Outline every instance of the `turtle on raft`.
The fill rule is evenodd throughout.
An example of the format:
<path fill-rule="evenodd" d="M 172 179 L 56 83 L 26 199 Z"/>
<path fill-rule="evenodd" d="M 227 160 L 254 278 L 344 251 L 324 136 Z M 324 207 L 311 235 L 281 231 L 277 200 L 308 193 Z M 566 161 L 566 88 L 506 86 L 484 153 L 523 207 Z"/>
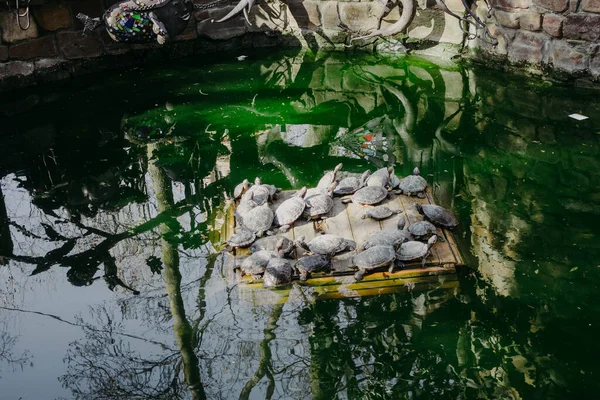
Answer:
<path fill-rule="evenodd" d="M 402 210 L 393 210 L 386 206 L 378 206 L 373 208 L 366 211 L 361 218 L 362 219 L 370 218 L 377 221 L 386 219 L 394 215 L 402 213 Z"/>
<path fill-rule="evenodd" d="M 292 279 L 292 268 L 291 261 L 287 259 L 281 258 L 271 258 L 266 267 L 265 272 L 263 276 L 263 287 L 274 287 L 284 285 L 290 283 Z"/>
<path fill-rule="evenodd" d="M 370 170 L 366 170 L 360 177 L 350 176 L 343 179 L 339 181 L 336 187 L 332 192 L 336 195 L 350 195 L 352 194 L 364 186 L 366 181 L 370 174 Z"/>
<path fill-rule="evenodd" d="M 232 235 L 229 239 L 220 245 L 227 245 L 223 251 L 231 251 L 236 248 L 243 248 L 248 247 L 255 241 L 256 237 L 255 233 L 246 229 L 242 229 Z"/>
<path fill-rule="evenodd" d="M 285 233 L 290 229 L 292 225 L 302 214 L 306 206 L 304 199 L 307 191 L 307 187 L 302 187 L 296 194 L 279 205 L 275 212 L 275 223 L 280 226 L 279 233 Z"/>
<path fill-rule="evenodd" d="M 379 203 L 388 197 L 388 191 L 382 186 L 367 186 L 362 188 L 358 190 L 351 196 L 347 197 L 342 200 L 343 203 L 348 203 L 352 202 L 361 205 L 373 205 Z"/>
<path fill-rule="evenodd" d="M 415 202 L 415 206 L 418 212 L 423 215 L 425 219 L 431 222 L 435 225 L 450 229 L 454 229 L 458 224 L 456 217 L 449 211 L 442 207 L 437 205 L 429 204 L 420 205 L 419 203 Z"/>
<path fill-rule="evenodd" d="M 422 260 L 422 268 L 425 268 L 426 259 L 430 254 L 431 247 L 435 244 L 437 240 L 437 236 L 433 235 L 435 236 L 431 236 L 427 243 L 424 243 L 416 241 L 409 241 L 402 244 L 396 253 L 396 266 L 403 267 L 405 262 L 412 261 L 420 259 Z"/>
<path fill-rule="evenodd" d="M 336 235 L 328 234 L 324 234 L 315 237 L 307 243 L 303 240 L 298 240 L 298 245 L 314 254 L 318 254 L 330 257 L 334 256 L 335 254 L 350 250 L 350 251 L 355 249 L 356 245 L 354 241 Z"/>
<path fill-rule="evenodd" d="M 311 273 L 322 272 L 330 272 L 332 267 L 330 260 L 326 256 L 318 254 L 304 256 L 296 261 L 294 267 L 298 272 L 300 281 L 306 281 L 311 274 Z"/>
<path fill-rule="evenodd" d="M 420 171 L 418 167 L 415 167 L 412 174 L 400 180 L 396 194 L 404 194 L 410 196 L 415 195 L 421 198 L 425 198 L 425 191 L 427 187 L 427 182 L 424 178 L 420 176 Z"/>
<path fill-rule="evenodd" d="M 359 271 L 355 273 L 354 278 L 358 281 L 362 280 L 366 272 L 385 266 L 389 266 L 389 273 L 393 272 L 395 266 L 394 261 L 396 257 L 395 247 L 382 245 L 378 245 L 369 248 L 366 250 L 355 255 L 352 260 L 354 266 L 358 267 Z"/>

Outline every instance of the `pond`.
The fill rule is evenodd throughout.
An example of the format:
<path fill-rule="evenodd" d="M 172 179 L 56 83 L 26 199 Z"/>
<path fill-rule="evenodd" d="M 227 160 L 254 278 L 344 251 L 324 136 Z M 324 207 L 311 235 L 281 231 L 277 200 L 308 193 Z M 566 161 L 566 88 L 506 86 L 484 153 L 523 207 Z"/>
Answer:
<path fill-rule="evenodd" d="M 319 399 L 478 398 L 501 399 L 596 398 L 599 391 L 600 260 L 600 107 L 596 94 L 466 67 L 447 61 L 434 62 L 416 57 L 388 59 L 367 55 L 270 53 L 236 59 L 240 54 L 82 78 L 3 95 L 0 104 L 0 185 L 0 391 L 2 399 L 229 399 L 236 398 Z M 287 190 L 313 184 L 340 161 L 353 173 L 394 164 L 398 175 L 406 175 L 417 165 L 430 184 L 436 202 L 455 211 L 461 222 L 455 237 L 468 266 L 453 285 L 442 284 L 385 295 L 318 301 L 296 286 L 287 301 L 274 292 L 258 293 L 229 281 L 223 255 L 215 251 L 225 204 L 237 182 L 258 176 Z M 580 121 L 568 117 L 574 112 L 590 117 Z"/>

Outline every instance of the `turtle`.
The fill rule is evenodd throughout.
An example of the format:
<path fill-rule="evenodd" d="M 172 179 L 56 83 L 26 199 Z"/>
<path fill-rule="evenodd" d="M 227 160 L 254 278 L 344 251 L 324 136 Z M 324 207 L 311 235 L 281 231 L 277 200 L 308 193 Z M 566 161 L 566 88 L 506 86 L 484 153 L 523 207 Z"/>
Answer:
<path fill-rule="evenodd" d="M 257 237 L 262 237 L 271 227 L 273 223 L 274 217 L 274 213 L 268 205 L 269 204 L 265 204 L 260 206 L 255 207 L 240 217 L 242 223 L 245 228 L 255 233 Z"/>
<path fill-rule="evenodd" d="M 271 197 L 270 189 L 263 185 L 257 185 L 255 184 L 248 189 L 247 194 L 252 193 L 253 199 L 258 205 L 262 205 L 268 202 Z"/>
<path fill-rule="evenodd" d="M 258 177 L 256 177 L 255 180 L 254 185 L 257 186 L 255 185 L 261 186 L 265 188 L 269 191 L 269 200 L 272 201 L 276 198 L 278 193 L 283 189 L 277 187 L 273 185 L 267 184 L 262 183 L 262 180 Z"/>
<path fill-rule="evenodd" d="M 283 285 L 290 283 L 292 279 L 292 268 L 291 261 L 287 259 L 281 258 L 271 258 L 267 264 L 265 272 L 263 276 L 263 287 L 271 287 Z"/>
<path fill-rule="evenodd" d="M 334 203 L 332 197 L 333 191 L 336 185 L 335 182 L 330 185 L 327 194 L 315 194 L 305 198 L 306 207 L 304 210 L 304 214 L 308 220 L 320 218 L 325 220 L 326 216 L 325 216 L 332 208 Z"/>
<path fill-rule="evenodd" d="M 406 177 L 401 180 L 398 187 L 399 189 L 395 194 L 404 194 L 409 196 L 416 195 L 421 198 L 425 198 L 425 191 L 427 187 L 427 182 L 424 178 L 420 176 L 420 172 L 418 167 L 414 167 L 413 174 Z"/>
<path fill-rule="evenodd" d="M 298 245 L 313 253 L 328 256 L 333 256 L 338 253 L 348 250 L 354 250 L 356 245 L 354 241 L 332 234 L 324 234 L 315 237 L 307 243 L 303 240 L 298 240 Z"/>
<path fill-rule="evenodd" d="M 395 189 L 400 185 L 401 179 L 395 174 L 391 174 L 390 176 L 389 185 L 391 189 Z"/>
<path fill-rule="evenodd" d="M 415 206 L 418 212 L 423 215 L 426 220 L 428 220 L 434 224 L 445 228 L 454 229 L 458 224 L 456 217 L 449 211 L 442 207 L 437 205 L 429 204 L 421 205 L 415 202 Z"/>
<path fill-rule="evenodd" d="M 381 205 L 367 210 L 361 218 L 363 219 L 370 218 L 376 220 L 383 220 L 397 214 L 402 213 L 402 210 L 393 210 L 386 206 Z"/>
<path fill-rule="evenodd" d="M 283 236 L 266 236 L 256 240 L 249 248 L 252 253 L 254 253 L 263 250 L 275 251 L 278 248 L 280 239 L 282 241 L 282 245 L 281 249 L 285 255 L 290 255 L 296 247 L 296 243 L 293 241 Z M 303 236 L 300 238 L 304 238 Z"/>
<path fill-rule="evenodd" d="M 388 191 L 382 186 L 367 186 L 358 190 L 351 196 L 342 200 L 342 202 L 347 203 L 352 202 L 357 204 L 366 205 L 373 205 L 378 203 L 382 201 L 388 197 Z"/>
<path fill-rule="evenodd" d="M 393 246 L 377 245 L 355 255 L 352 260 L 354 266 L 358 267 L 360 269 L 355 273 L 354 278 L 358 281 L 362 280 L 365 273 L 368 271 L 381 267 L 389 265 L 389 272 L 392 273 L 394 268 L 394 261 L 396 257 L 396 252 Z"/>
<path fill-rule="evenodd" d="M 236 220 L 236 225 L 242 225 L 243 217 L 246 214 L 259 205 L 253 200 L 253 192 L 249 192 L 242 195 L 242 199 L 238 205 L 234 213 Z"/>
<path fill-rule="evenodd" d="M 279 238 L 276 243 L 274 250 L 261 250 L 254 252 L 243 260 L 239 268 L 244 273 L 252 276 L 253 279 L 260 279 L 264 273 L 269 261 L 273 258 L 283 258 L 285 254 L 284 244 L 285 242 L 283 238 Z"/>
<path fill-rule="evenodd" d="M 248 189 L 252 186 L 249 181 L 248 179 L 244 179 L 240 184 L 236 185 L 236 186 L 233 191 L 234 199 L 240 199 L 244 193 L 246 193 Z"/>
<path fill-rule="evenodd" d="M 353 176 L 347 177 L 341 180 L 337 185 L 333 192 L 334 194 L 339 195 L 347 195 L 352 194 L 364 186 L 366 181 L 370 174 L 370 170 L 366 170 L 360 177 Z"/>
<path fill-rule="evenodd" d="M 406 219 L 402 216 L 398 222 L 396 228 L 389 228 L 374 232 L 368 238 L 358 249 L 360 251 L 379 245 L 383 245 L 392 246 L 396 248 L 404 242 L 408 240 L 412 240 L 412 237 L 406 226 Z"/>
<path fill-rule="evenodd" d="M 408 229 L 411 234 L 415 240 L 426 240 L 433 235 L 437 235 L 436 231 L 438 230 L 436 228 L 431 222 L 424 220 L 413 223 L 410 225 Z"/>
<path fill-rule="evenodd" d="M 377 170 L 372 174 L 368 178 L 366 182 L 366 186 L 378 186 L 385 187 L 389 185 L 390 180 L 390 176 L 394 171 L 394 166 L 385 168 L 381 168 Z"/>
<path fill-rule="evenodd" d="M 422 267 L 426 266 L 425 265 L 426 259 L 430 252 L 431 247 L 435 244 L 437 240 L 437 236 L 431 236 L 427 242 L 427 243 L 416 241 L 409 241 L 402 244 L 396 253 L 396 262 L 397 266 L 402 267 L 404 266 L 404 262 L 422 259 Z"/>
<path fill-rule="evenodd" d="M 226 242 L 222 243 L 227 245 L 226 251 L 230 251 L 234 249 L 239 247 L 244 248 L 249 246 L 255 241 L 256 237 L 255 233 L 246 229 L 242 229 L 232 235 Z"/>
<path fill-rule="evenodd" d="M 322 178 L 319 181 L 316 187 L 316 189 L 320 191 L 327 192 L 332 183 L 336 182 L 337 173 L 340 171 L 343 165 L 344 164 L 340 163 L 331 171 L 326 172 Z"/>
<path fill-rule="evenodd" d="M 279 232 L 283 233 L 287 232 L 291 226 L 302 214 L 306 206 L 304 199 L 307 189 L 303 186 L 296 194 L 279 205 L 275 212 L 276 223 L 280 226 Z"/>
<path fill-rule="evenodd" d="M 298 272 L 300 281 L 306 281 L 310 274 L 314 272 L 331 272 L 331 265 L 330 260 L 326 256 L 318 254 L 313 254 L 304 256 L 296 261 L 295 268 Z"/>

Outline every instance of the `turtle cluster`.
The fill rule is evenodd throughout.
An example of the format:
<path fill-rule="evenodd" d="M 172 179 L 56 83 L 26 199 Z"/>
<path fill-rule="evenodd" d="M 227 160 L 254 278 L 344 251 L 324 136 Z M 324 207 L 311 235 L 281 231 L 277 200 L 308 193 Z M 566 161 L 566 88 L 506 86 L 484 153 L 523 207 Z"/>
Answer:
<path fill-rule="evenodd" d="M 351 263 L 357 268 L 355 279 L 360 281 L 366 273 L 385 267 L 391 272 L 397 267 L 402 267 L 406 262 L 421 260 L 423 267 L 431 248 L 438 239 L 436 226 L 454 228 L 457 224 L 456 218 L 448 211 L 439 206 L 414 204 L 418 210 L 425 218 L 408 226 L 406 218 L 401 217 L 396 227 L 375 232 L 357 248 L 355 241 L 331 234 L 321 234 L 307 242 L 303 236 L 294 241 L 277 234 L 287 232 L 299 218 L 310 220 L 325 219 L 332 208 L 334 195 L 343 196 L 342 201 L 369 206 L 362 217 L 383 220 L 400 212 L 379 204 L 389 196 L 390 192 L 412 196 L 424 197 L 428 182 L 420 176 L 419 168 L 414 169 L 413 174 L 401 179 L 394 175 L 394 167 L 382 168 L 372 173 L 365 171 L 361 176 L 349 176 L 340 180 L 339 173 L 343 164 L 339 164 L 331 171 L 326 172 L 314 188 L 302 188 L 274 209 L 269 205 L 281 190 L 275 186 L 262 183 L 257 177 L 252 185 L 247 179 L 234 188 L 234 196 L 239 202 L 234 214 L 236 219 L 237 231 L 225 242 L 229 248 L 249 248 L 251 255 L 245 258 L 237 268 L 254 279 L 262 279 L 264 286 L 270 287 L 288 284 L 295 277 L 303 281 L 316 272 L 332 272 L 331 258 L 345 251 L 356 251 Z M 307 253 L 298 260 L 291 259 L 296 248 L 303 248 Z"/>

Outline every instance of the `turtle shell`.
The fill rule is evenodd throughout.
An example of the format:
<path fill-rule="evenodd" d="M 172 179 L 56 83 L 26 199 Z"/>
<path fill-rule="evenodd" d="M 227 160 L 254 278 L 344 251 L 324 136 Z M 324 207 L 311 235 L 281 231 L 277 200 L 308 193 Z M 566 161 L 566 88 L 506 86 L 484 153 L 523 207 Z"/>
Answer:
<path fill-rule="evenodd" d="M 304 210 L 306 205 L 304 200 L 304 196 L 306 192 L 306 188 L 302 188 L 298 195 L 290 198 L 281 203 L 275 212 L 276 219 L 279 225 L 287 225 L 292 223 L 298 219 L 302 214 Z"/>
<path fill-rule="evenodd" d="M 361 183 L 359 177 L 354 176 L 350 176 L 343 179 L 339 182 L 337 186 L 332 193 L 339 195 L 347 195 L 353 193 L 360 188 Z"/>
<path fill-rule="evenodd" d="M 426 219 L 437 225 L 448 228 L 453 228 L 457 226 L 458 222 L 455 216 L 451 212 L 440 206 L 429 204 L 424 205 L 416 207 L 420 213 L 424 215 Z"/>
<path fill-rule="evenodd" d="M 275 251 L 262 250 L 256 252 L 245 258 L 239 268 L 246 274 L 252 275 L 253 279 L 259 279 L 263 275 L 270 260 L 278 255 Z"/>
<path fill-rule="evenodd" d="M 304 213 L 310 218 L 315 218 L 327 213 L 331 210 L 333 206 L 333 202 L 332 198 L 327 195 L 323 194 L 318 194 L 305 198 L 306 207 Z"/>
<path fill-rule="evenodd" d="M 396 174 L 391 174 L 390 177 L 390 181 L 389 183 L 391 188 L 393 189 L 397 188 L 400 184 L 401 180 Z"/>
<path fill-rule="evenodd" d="M 316 187 L 319 191 L 327 191 L 330 186 L 336 179 L 338 171 L 342 168 L 342 164 L 340 162 L 334 169 L 334 170 L 326 172 L 322 178 L 319 181 Z"/>
<path fill-rule="evenodd" d="M 401 212 L 400 210 L 393 210 L 386 206 L 378 206 L 371 209 L 367 210 L 361 218 L 363 219 L 370 218 L 377 220 L 382 220 L 390 217 Z"/>
<path fill-rule="evenodd" d="M 353 264 L 360 269 L 369 270 L 387 265 L 394 261 L 396 257 L 395 249 L 391 246 L 377 245 L 357 254 L 353 258 Z"/>
<path fill-rule="evenodd" d="M 408 229 L 411 234 L 417 239 L 426 239 L 430 236 L 435 233 L 437 229 L 433 224 L 428 221 L 422 220 L 424 221 L 419 221 L 412 224 Z"/>
<path fill-rule="evenodd" d="M 381 168 L 377 170 L 372 174 L 368 178 L 366 182 L 367 186 L 379 186 L 384 187 L 388 185 L 390 178 L 390 174 L 393 173 L 393 166 L 388 168 Z"/>
<path fill-rule="evenodd" d="M 353 249 L 355 246 L 354 242 L 339 236 L 330 234 L 325 234 L 317 236 L 310 241 L 307 245 L 311 252 L 318 254 L 329 256 L 332 256 L 343 251 Z"/>
<path fill-rule="evenodd" d="M 424 178 L 419 175 L 409 175 L 401 180 L 399 185 L 399 189 L 405 194 L 410 195 L 419 193 L 424 192 L 427 186 L 427 182 Z"/>
<path fill-rule="evenodd" d="M 363 249 L 368 249 L 372 247 L 380 245 L 396 247 L 400 245 L 407 240 L 412 240 L 410 233 L 406 230 L 402 230 L 390 228 L 377 231 L 370 235 L 368 239 L 365 241 L 361 247 Z"/>
<path fill-rule="evenodd" d="M 284 254 L 289 255 L 295 248 L 294 242 L 291 240 L 283 236 L 266 236 L 255 241 L 249 248 L 252 253 L 254 253 L 265 250 L 270 251 L 276 251 L 279 240 L 283 240 L 283 245 L 282 250 Z"/>
<path fill-rule="evenodd" d="M 253 199 L 258 205 L 262 205 L 267 203 L 270 198 L 270 192 L 268 188 L 263 185 L 254 185 L 248 189 L 247 193 L 252 193 Z"/>
<path fill-rule="evenodd" d="M 295 267 L 299 271 L 300 275 L 300 280 L 305 281 L 309 274 L 315 272 L 329 272 L 331 269 L 331 265 L 329 259 L 323 255 L 317 254 L 308 255 L 301 258 L 296 262 Z"/>
<path fill-rule="evenodd" d="M 285 259 L 281 258 L 272 258 L 267 265 L 263 278 L 263 285 L 266 287 L 272 287 L 276 286 L 283 285 L 290 283 L 292 278 L 292 268 L 290 260 Z"/>
<path fill-rule="evenodd" d="M 402 244 L 396 253 L 396 259 L 402 261 L 409 261 L 418 259 L 423 257 L 428 253 L 429 247 L 427 244 L 421 242 L 415 241 L 409 241 Z"/>
<path fill-rule="evenodd" d="M 231 236 L 226 243 L 232 247 L 248 247 L 253 243 L 256 238 L 256 236 L 254 232 L 244 229 L 243 229 Z"/>
<path fill-rule="evenodd" d="M 242 216 L 242 222 L 245 228 L 252 231 L 260 236 L 272 226 L 274 217 L 274 213 L 267 204 L 253 208 L 253 209 L 243 215 Z"/>
<path fill-rule="evenodd" d="M 353 194 L 351 198 L 354 203 L 363 204 L 369 205 L 376 204 L 384 200 L 388 196 L 388 191 L 382 186 L 368 186 L 360 189 Z"/>

